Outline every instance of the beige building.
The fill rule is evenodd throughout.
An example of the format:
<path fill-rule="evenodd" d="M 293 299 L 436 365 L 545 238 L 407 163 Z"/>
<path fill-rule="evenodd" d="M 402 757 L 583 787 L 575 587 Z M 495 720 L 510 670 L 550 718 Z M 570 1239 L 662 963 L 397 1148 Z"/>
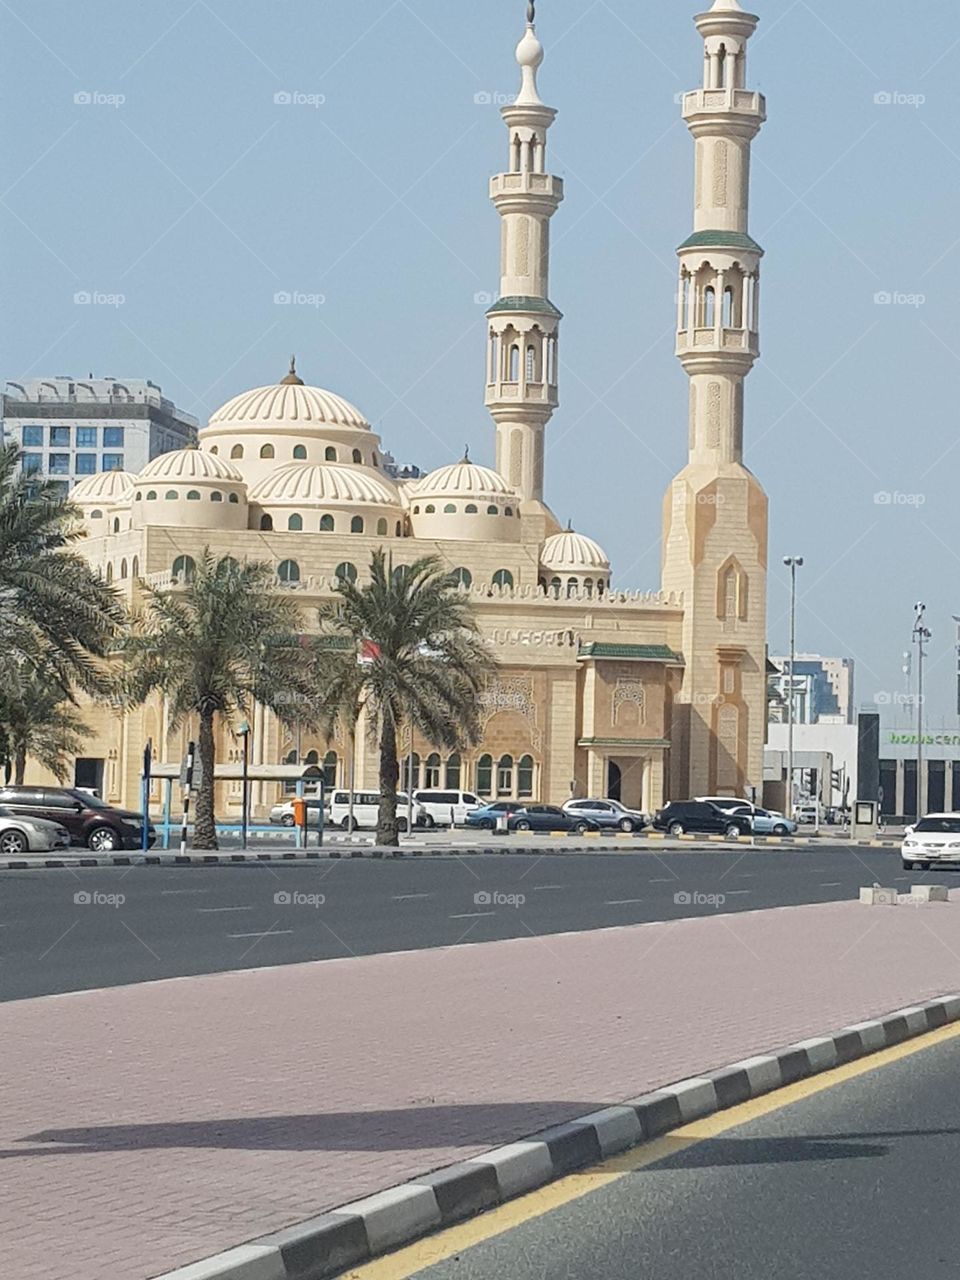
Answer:
<path fill-rule="evenodd" d="M 764 119 L 764 98 L 746 88 L 746 46 L 758 20 L 732 0 L 721 0 L 694 20 L 705 43 L 704 86 L 684 96 L 683 113 L 696 142 L 695 232 L 681 247 L 677 354 L 690 378 L 689 461 L 668 490 L 664 506 L 662 590 L 649 592 L 614 590 L 605 551 L 586 535 L 560 526 L 544 498 L 544 435 L 558 402 L 560 313 L 549 296 L 549 225 L 563 198 L 563 182 L 547 171 L 547 140 L 556 112 L 542 103 L 537 85 L 543 50 L 531 20 L 517 49 L 523 84 L 515 102 L 501 111 L 508 131 L 508 168 L 491 181 L 491 195 L 502 221 L 501 296 L 489 310 L 485 396 L 496 430 L 496 470 L 462 459 L 413 481 L 396 481 L 386 472 L 382 442 L 359 410 L 338 395 L 304 383 L 294 368 L 275 384 L 240 393 L 218 410 L 199 434 L 199 447 L 161 455 L 136 475 L 117 472 L 84 479 L 72 492 L 88 531 L 86 554 L 137 608 L 144 584 L 174 591 L 187 579 L 201 549 L 275 564 L 278 590 L 296 593 L 308 627 L 339 576 L 362 576 L 374 549 L 385 546 L 399 564 L 433 552 L 456 575 L 500 666 L 483 695 L 483 739 L 480 746 L 443 758 L 430 742 L 412 742 L 419 785 L 471 788 L 488 797 L 527 797 L 560 803 L 572 794 L 610 794 L 649 812 L 671 796 L 762 787 L 765 692 L 766 497 L 743 461 L 743 381 L 758 354 L 760 250 L 747 231 L 749 148 Z M 78 766 L 78 780 L 99 781 L 105 799 L 137 805 L 143 744 L 152 738 L 157 761 L 179 762 L 190 726 L 171 733 L 160 701 L 127 715 L 93 712 L 97 730 Z M 253 763 L 320 763 L 330 782 L 375 785 L 377 753 L 361 731 L 351 768 L 349 741 L 317 741 L 259 707 L 252 718 Z M 240 810 L 240 785 L 223 781 L 217 807 L 225 818 Z M 275 801 L 279 783 L 256 783 L 251 797 L 256 814 Z M 231 725 L 221 725 L 220 760 L 237 760 L 240 748 Z"/>

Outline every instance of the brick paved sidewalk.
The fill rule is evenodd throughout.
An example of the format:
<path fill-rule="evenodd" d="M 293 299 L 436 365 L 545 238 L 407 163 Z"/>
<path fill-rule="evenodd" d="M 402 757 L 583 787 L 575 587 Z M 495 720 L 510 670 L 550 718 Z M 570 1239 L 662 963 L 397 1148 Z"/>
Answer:
<path fill-rule="evenodd" d="M 199 977 L 0 1005 L 3 1087 L 0 1091 L 0 1248 L 4 1273 L 22 1280 L 63 1280 L 68 1259 L 70 1280 L 141 1280 L 452 1161 L 667 1082 L 960 987 L 960 901 L 944 906 L 883 908 L 837 903 Z"/>

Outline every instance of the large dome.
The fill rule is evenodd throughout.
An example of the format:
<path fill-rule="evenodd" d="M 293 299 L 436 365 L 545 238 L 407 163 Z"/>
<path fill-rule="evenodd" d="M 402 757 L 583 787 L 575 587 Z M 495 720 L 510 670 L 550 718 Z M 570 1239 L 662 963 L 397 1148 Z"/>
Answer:
<path fill-rule="evenodd" d="M 275 469 L 250 489 L 249 500 L 264 505 L 293 503 L 298 504 L 320 503 L 371 504 L 399 507 L 401 503 L 398 491 L 388 479 L 369 468 L 331 463 L 318 464 L 292 463 Z"/>
<path fill-rule="evenodd" d="M 241 393 L 226 403 L 212 415 L 207 426 L 223 428 L 246 426 L 313 428 L 331 427 L 369 430 L 369 424 L 357 408 L 342 398 L 322 388 L 287 382 L 257 388 Z"/>
<path fill-rule="evenodd" d="M 69 494 L 69 501 L 82 505 L 89 504 L 102 504 L 107 505 L 130 502 L 136 478 L 131 472 L 119 470 L 109 470 L 85 477 L 76 484 Z"/>
<path fill-rule="evenodd" d="M 243 478 L 235 467 L 215 454 L 195 448 L 185 448 L 160 455 L 147 464 L 138 477 L 142 481 L 150 479 L 176 481 L 205 480 L 223 482 L 241 483 Z"/>
<path fill-rule="evenodd" d="M 518 497 L 517 493 L 498 472 L 465 459 L 457 463 L 439 468 L 411 486 L 409 496 L 420 498 L 429 496 L 488 497 Z"/>
<path fill-rule="evenodd" d="M 541 563 L 544 568 L 558 572 L 610 572 L 610 562 L 602 548 L 593 540 L 572 530 L 567 530 L 546 539 L 541 555 Z"/>

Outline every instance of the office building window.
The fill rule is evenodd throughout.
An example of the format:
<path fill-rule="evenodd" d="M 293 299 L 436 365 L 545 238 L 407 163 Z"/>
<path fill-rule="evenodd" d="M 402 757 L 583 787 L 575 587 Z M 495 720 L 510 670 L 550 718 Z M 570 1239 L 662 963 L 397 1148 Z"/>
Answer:
<path fill-rule="evenodd" d="M 23 453 L 21 460 L 21 464 L 24 474 L 34 474 L 42 470 L 42 455 L 38 453 Z"/>
<path fill-rule="evenodd" d="M 70 455 L 67 453 L 51 453 L 49 456 L 49 473 L 52 475 L 68 475 L 70 471 Z"/>
<path fill-rule="evenodd" d="M 98 444 L 98 429 L 95 427 L 76 427 L 76 444 L 78 448 L 92 449 L 96 449 Z"/>
<path fill-rule="evenodd" d="M 103 443 L 105 448 L 124 448 L 124 427 L 105 427 L 103 434 Z"/>
<path fill-rule="evenodd" d="M 75 470 L 78 475 L 89 475 L 96 473 L 96 455 L 93 453 L 77 453 Z"/>
<path fill-rule="evenodd" d="M 51 448 L 69 448 L 71 444 L 71 428 L 68 426 L 51 426 L 49 429 L 49 440 Z"/>
<path fill-rule="evenodd" d="M 36 425 L 25 425 L 22 430 L 22 445 L 25 447 L 41 447 L 43 443 L 43 430 L 42 426 Z"/>
<path fill-rule="evenodd" d="M 115 453 L 103 453 L 102 469 L 105 471 L 116 470 L 122 470 L 124 465 L 124 459 L 123 454 Z"/>

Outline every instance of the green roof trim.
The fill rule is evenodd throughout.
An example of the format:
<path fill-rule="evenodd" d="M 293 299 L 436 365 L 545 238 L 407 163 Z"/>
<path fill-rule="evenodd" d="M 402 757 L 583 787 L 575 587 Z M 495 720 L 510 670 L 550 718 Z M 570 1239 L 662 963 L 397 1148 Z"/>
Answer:
<path fill-rule="evenodd" d="M 696 247 L 710 247 L 746 249 L 763 253 L 762 247 L 751 237 L 745 233 L 716 230 L 696 232 L 680 245 L 678 251 Z"/>
<path fill-rule="evenodd" d="M 562 318 L 562 313 L 547 299 L 529 296 L 510 296 L 501 298 L 492 305 L 486 315 L 507 312 L 529 312 L 548 315 L 558 318 Z"/>
<path fill-rule="evenodd" d="M 636 644 L 591 642 L 581 645 L 579 652 L 580 658 L 646 661 L 661 661 L 673 663 L 680 663 L 684 660 L 668 646 L 656 644 Z"/>

